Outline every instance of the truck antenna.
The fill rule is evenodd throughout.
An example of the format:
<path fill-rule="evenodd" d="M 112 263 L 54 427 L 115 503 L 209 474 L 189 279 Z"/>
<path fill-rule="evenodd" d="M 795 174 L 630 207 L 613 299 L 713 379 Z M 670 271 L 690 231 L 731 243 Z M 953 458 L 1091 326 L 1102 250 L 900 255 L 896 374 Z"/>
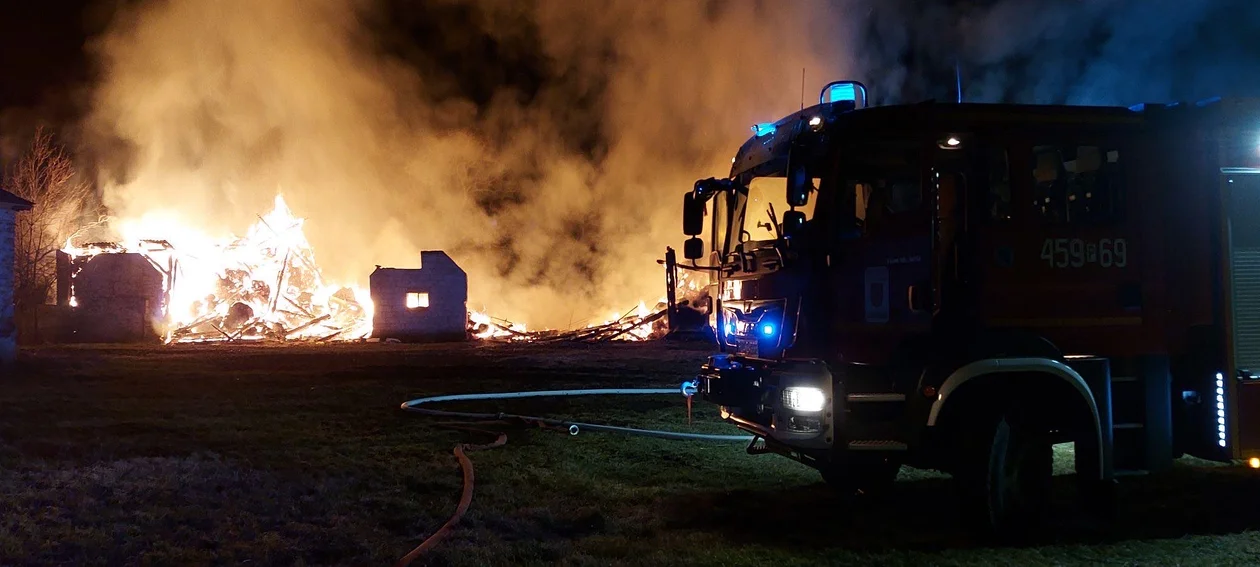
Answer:
<path fill-rule="evenodd" d="M 804 103 L 805 81 L 805 76 L 806 68 L 803 66 L 802 71 L 801 87 L 800 106 L 800 110 L 803 110 Z"/>
<path fill-rule="evenodd" d="M 963 95 L 961 83 L 961 71 L 960 62 L 957 58 L 955 64 L 956 82 L 956 86 L 957 102 L 961 104 L 963 101 Z"/>

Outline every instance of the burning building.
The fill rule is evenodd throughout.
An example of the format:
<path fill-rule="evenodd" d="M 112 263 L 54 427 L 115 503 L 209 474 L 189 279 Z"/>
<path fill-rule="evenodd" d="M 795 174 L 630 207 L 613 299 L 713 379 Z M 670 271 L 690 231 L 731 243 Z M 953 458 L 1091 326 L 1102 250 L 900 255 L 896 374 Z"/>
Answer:
<path fill-rule="evenodd" d="M 277 196 L 274 209 L 255 223 L 244 236 L 205 242 L 170 240 L 143 240 L 131 243 L 99 243 L 78 245 L 68 242 L 58 260 L 58 304 L 68 309 L 58 338 L 80 342 L 133 342 L 156 338 L 166 342 L 196 342 L 270 339 L 277 340 L 334 340 L 366 338 L 370 330 L 371 306 L 364 292 L 355 287 L 334 285 L 324 279 L 302 229 L 304 220 L 293 215 L 282 198 Z"/>
<path fill-rule="evenodd" d="M 444 251 L 422 251 L 419 269 L 377 268 L 369 277 L 369 290 L 353 285 L 336 285 L 324 279 L 303 231 L 304 220 L 295 216 L 278 195 L 273 210 L 250 227 L 245 236 L 220 239 L 190 238 L 176 227 L 173 234 L 156 234 L 170 239 L 76 244 L 69 240 L 58 255 L 57 304 L 41 322 L 46 337 L 59 342 L 167 342 L 301 341 L 386 340 L 441 342 L 474 339 L 521 341 L 575 340 L 589 342 L 646 340 L 665 336 L 669 300 L 663 297 L 650 308 L 645 301 L 626 313 L 612 313 L 602 322 L 582 321 L 575 329 L 526 331 L 525 326 L 468 309 L 469 277 Z M 681 294 L 680 310 L 693 304 L 690 295 L 702 290 L 699 282 L 684 273 L 670 276 L 667 286 Z M 685 325 L 681 311 L 672 319 Z M 703 313 L 697 312 L 699 325 L 704 323 Z"/>
<path fill-rule="evenodd" d="M 0 189 L 0 364 L 12 362 L 16 357 L 16 340 L 17 328 L 14 319 L 14 296 L 15 236 L 16 216 L 18 212 L 30 210 L 34 204 L 11 193 Z"/>
<path fill-rule="evenodd" d="M 62 341 L 96 343 L 123 343 L 156 342 L 161 340 L 160 330 L 167 301 L 166 290 L 170 287 L 169 270 L 162 270 L 149 255 L 139 251 L 128 251 L 118 248 L 111 252 L 75 257 L 58 252 L 58 304 L 66 308 L 58 313 L 57 338 Z"/>
<path fill-rule="evenodd" d="M 408 341 L 441 342 L 468 340 L 468 279 L 466 273 L 443 251 L 422 251 L 420 269 L 377 268 L 370 276 L 369 288 L 375 311 L 372 326 L 372 337 Z"/>

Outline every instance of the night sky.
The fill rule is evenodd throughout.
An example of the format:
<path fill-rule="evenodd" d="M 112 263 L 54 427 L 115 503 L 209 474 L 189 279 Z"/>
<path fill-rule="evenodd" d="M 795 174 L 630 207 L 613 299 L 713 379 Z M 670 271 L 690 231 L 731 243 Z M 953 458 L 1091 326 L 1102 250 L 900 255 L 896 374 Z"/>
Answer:
<path fill-rule="evenodd" d="M 88 0 L 42 0 L 38 2 L 7 1 L 4 12 L 0 20 L 0 68 L 4 74 L 0 86 L 0 107 L 38 105 L 50 91 L 61 90 L 82 82 L 87 76 L 87 59 L 83 50 L 84 42 L 89 33 L 101 30 L 101 22 L 91 23 L 85 8 L 95 3 Z"/>
<path fill-rule="evenodd" d="M 477 30 L 468 7 L 455 4 L 417 0 L 383 2 L 368 23 L 378 32 L 382 48 L 394 56 L 405 59 L 426 75 L 448 75 L 447 83 L 461 95 L 483 104 L 495 90 L 505 84 L 533 91 L 546 77 L 543 60 L 531 55 L 532 45 L 504 45 Z M 41 0 L 37 3 L 9 0 L 0 21 L 0 67 L 5 77 L 0 83 L 0 108 L 62 106 L 92 78 L 92 66 L 85 48 L 90 38 L 102 32 L 108 25 L 113 13 L 112 4 L 98 0 Z M 467 69 L 475 62 L 476 72 L 460 73 L 459 69 Z"/>
<path fill-rule="evenodd" d="M 1061 31 L 1027 31 L 1045 35 L 1034 40 L 1045 47 L 1002 57 L 1003 74 L 1028 83 L 1038 82 L 1046 67 L 1030 63 L 1062 52 L 1080 51 L 1073 56 L 1085 60 L 1116 56 L 1110 50 L 1139 51 L 1162 46 L 1119 42 L 1133 30 L 1169 26 L 1169 39 L 1179 43 L 1161 63 L 1185 80 L 1179 91 L 1187 98 L 1219 94 L 1260 95 L 1260 10 L 1253 0 L 1140 0 L 1136 2 L 1116 1 L 1111 5 L 1131 7 L 1089 22 L 1068 22 Z M 30 2 L 8 1 L 0 25 L 0 68 L 5 73 L 0 85 L 0 113 L 41 119 L 64 124 L 81 112 L 93 69 L 85 49 L 88 39 L 105 29 L 113 13 L 113 6 L 135 0 L 45 0 Z M 483 104 L 497 88 L 507 85 L 527 94 L 553 78 L 528 35 L 508 45 L 479 31 L 467 7 L 457 3 L 416 0 L 383 0 L 368 22 L 379 34 L 382 49 L 413 64 L 425 77 L 440 77 L 449 94 Z M 953 93 L 953 66 L 960 25 L 976 12 L 1000 4 L 1012 5 L 1017 12 L 1024 6 L 1053 4 L 1046 0 L 840 0 L 833 5 L 865 6 L 870 21 L 865 29 L 869 74 L 878 75 L 895 68 L 907 70 L 896 95 L 899 99 L 949 98 Z M 1202 19 L 1190 25 L 1172 26 L 1166 8 L 1173 5 L 1190 6 Z M 1025 94 L 1002 91 L 995 96 L 1016 100 Z M 964 75 L 979 75 L 987 64 L 979 63 Z M 1016 37 L 1023 32 L 1016 24 L 1002 31 Z M 984 60 L 988 55 L 972 53 L 970 58 Z M 708 0 L 717 6 L 724 0 Z"/>

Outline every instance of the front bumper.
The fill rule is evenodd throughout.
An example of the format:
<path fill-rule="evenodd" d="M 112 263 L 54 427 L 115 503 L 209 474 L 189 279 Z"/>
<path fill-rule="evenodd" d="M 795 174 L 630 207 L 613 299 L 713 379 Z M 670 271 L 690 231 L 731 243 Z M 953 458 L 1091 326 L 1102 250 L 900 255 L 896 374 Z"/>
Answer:
<path fill-rule="evenodd" d="M 837 436 L 839 419 L 843 414 L 842 402 L 837 401 L 836 386 L 826 365 L 820 361 L 774 361 L 723 354 L 714 354 L 698 374 L 698 392 L 702 399 L 720 406 L 722 418 L 743 430 L 797 450 L 812 451 L 829 449 Z M 789 388 L 816 388 L 824 394 L 822 408 L 818 411 L 801 411 L 786 407 L 783 392 Z"/>

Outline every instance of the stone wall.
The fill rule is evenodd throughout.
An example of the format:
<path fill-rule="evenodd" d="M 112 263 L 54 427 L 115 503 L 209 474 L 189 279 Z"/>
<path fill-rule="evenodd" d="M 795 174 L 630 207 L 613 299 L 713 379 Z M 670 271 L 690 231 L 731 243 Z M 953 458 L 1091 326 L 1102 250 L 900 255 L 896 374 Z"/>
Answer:
<path fill-rule="evenodd" d="M 16 325 L 14 319 L 14 231 L 15 211 L 0 205 L 0 364 L 12 362 L 16 357 Z"/>

